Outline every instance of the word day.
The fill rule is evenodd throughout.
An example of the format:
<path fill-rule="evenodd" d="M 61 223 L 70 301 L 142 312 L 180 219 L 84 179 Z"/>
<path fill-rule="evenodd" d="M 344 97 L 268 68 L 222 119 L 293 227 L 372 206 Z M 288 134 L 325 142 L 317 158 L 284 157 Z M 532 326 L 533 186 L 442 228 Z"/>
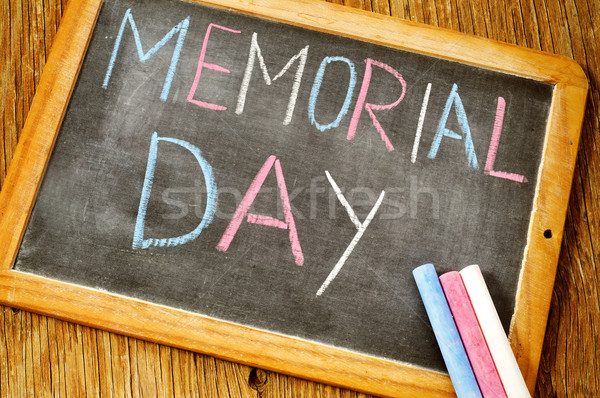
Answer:
<path fill-rule="evenodd" d="M 345 56 L 326 56 L 322 60 L 313 79 L 308 102 L 308 121 L 320 132 L 337 128 L 350 111 L 358 80 L 357 65 Z M 387 133 L 391 127 L 382 125 L 377 116 L 377 112 L 388 111 L 400 106 L 407 92 L 407 84 L 400 72 L 392 66 L 371 58 L 366 58 L 364 72 L 346 135 L 347 141 L 355 138 L 361 117 L 366 113 L 388 152 L 396 150 Z M 297 100 L 304 76 L 305 65 L 309 56 L 310 45 L 306 45 L 293 55 L 278 73 L 273 78 L 267 69 L 257 32 L 253 32 L 249 44 L 248 57 L 236 101 L 235 114 L 243 115 L 254 69 L 258 67 L 266 85 L 270 85 L 295 67 L 295 71 L 286 110 L 281 124 L 288 125 L 293 119 Z M 177 37 L 160 96 L 160 100 L 167 101 L 184 43 L 191 23 L 189 16 L 177 24 L 145 53 L 131 9 L 127 9 L 124 15 L 116 37 L 102 85 L 103 89 L 108 89 L 127 26 L 132 32 L 139 60 L 142 64 L 152 57 L 168 42 Z M 479 163 L 473 142 L 473 136 L 457 84 L 453 84 L 445 104 L 427 155 L 428 159 L 435 159 L 444 138 L 463 141 L 467 167 L 479 169 Z M 199 56 L 196 71 L 187 98 L 188 102 L 202 108 L 220 112 L 229 110 L 225 105 L 214 103 L 202 96 L 210 96 L 200 89 L 204 69 L 229 75 L 232 71 L 224 66 L 208 62 L 208 44 L 214 36 L 228 35 L 225 42 L 228 46 L 242 31 L 238 29 L 210 23 L 206 29 Z M 343 103 L 334 120 L 326 122 L 318 120 L 317 100 L 323 87 L 326 70 L 332 62 L 347 66 L 348 79 Z M 493 169 L 499 146 L 506 106 L 506 100 L 498 95 L 492 133 L 483 172 L 487 175 L 523 183 L 528 180 L 523 175 Z M 389 104 L 378 104 L 367 102 L 367 95 L 372 82 L 374 67 L 386 71 L 391 81 L 386 87 L 396 87 L 397 99 Z M 416 163 L 424 123 L 427 113 L 432 84 L 428 82 L 419 113 L 411 154 L 411 162 Z M 451 110 L 454 109 L 460 132 L 446 128 Z"/>
<path fill-rule="evenodd" d="M 169 137 L 161 137 L 155 132 L 152 136 L 143 186 L 135 225 L 132 249 L 144 249 L 154 246 L 176 246 L 184 244 L 198 238 L 201 233 L 213 220 L 217 205 L 217 187 L 211 165 L 204 159 L 199 148 L 183 140 Z M 180 236 L 167 238 L 144 238 L 144 231 L 147 208 L 153 184 L 154 174 L 158 153 L 158 145 L 160 141 L 166 142 L 177 145 L 191 152 L 201 168 L 206 188 L 206 205 L 201 221 L 192 231 Z M 273 155 L 266 160 L 256 175 L 242 199 L 216 247 L 218 251 L 226 252 L 243 222 L 278 228 L 289 231 L 289 239 L 293 256 L 297 265 L 301 267 L 304 263 L 304 257 L 297 231 L 286 184 L 280 160 Z M 339 272 L 375 216 L 385 196 L 385 191 L 381 191 L 378 198 L 363 222 L 360 221 L 353 209 L 329 172 L 325 170 L 325 174 L 338 199 L 345 209 L 357 232 L 339 260 L 316 294 L 321 295 Z M 265 181 L 269 172 L 274 168 L 282 207 L 284 220 L 269 216 L 251 213 L 250 209 Z"/>

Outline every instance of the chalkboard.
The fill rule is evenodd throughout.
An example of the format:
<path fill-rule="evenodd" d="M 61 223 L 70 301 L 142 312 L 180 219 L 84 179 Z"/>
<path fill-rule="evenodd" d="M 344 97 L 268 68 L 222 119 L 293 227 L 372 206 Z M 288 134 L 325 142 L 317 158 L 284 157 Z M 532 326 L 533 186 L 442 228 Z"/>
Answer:
<path fill-rule="evenodd" d="M 446 371 L 410 271 L 419 265 L 433 262 L 441 273 L 475 263 L 481 267 L 506 330 L 515 322 L 518 297 L 532 246 L 532 230 L 545 231 L 544 241 L 560 239 L 578 132 L 577 119 L 571 131 L 570 156 L 562 165 L 567 171 L 558 195 L 563 202 L 552 215 L 559 223 L 541 224 L 534 221 L 544 167 L 559 81 L 479 65 L 375 40 L 362 40 L 282 22 L 269 14 L 258 17 L 205 5 L 172 0 L 106 0 L 101 8 L 37 197 L 12 266 L 12 272 L 73 285 L 79 289 L 124 297 L 230 324 L 345 351 L 358 358 L 376 358 L 432 374 Z M 395 396 L 397 390 L 349 384 L 354 388 Z M 336 383 L 337 379 L 304 370 L 298 374 Z M 274 363 L 233 358 L 280 370 L 287 369 Z M 540 300 L 543 320 L 550 295 L 547 291 Z M 90 322 L 119 331 L 119 326 Z M 204 352 L 222 355 L 208 346 Z"/>

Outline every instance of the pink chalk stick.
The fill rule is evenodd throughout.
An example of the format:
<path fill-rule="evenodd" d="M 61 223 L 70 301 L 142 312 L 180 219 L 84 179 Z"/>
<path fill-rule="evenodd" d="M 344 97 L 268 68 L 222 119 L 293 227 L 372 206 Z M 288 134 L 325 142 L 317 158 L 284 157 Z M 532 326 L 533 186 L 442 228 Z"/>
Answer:
<path fill-rule="evenodd" d="M 440 281 L 466 351 L 482 394 L 484 398 L 493 397 L 495 398 L 506 397 L 505 391 L 482 332 L 477 318 L 461 277 L 457 271 L 451 271 L 439 277 Z"/>

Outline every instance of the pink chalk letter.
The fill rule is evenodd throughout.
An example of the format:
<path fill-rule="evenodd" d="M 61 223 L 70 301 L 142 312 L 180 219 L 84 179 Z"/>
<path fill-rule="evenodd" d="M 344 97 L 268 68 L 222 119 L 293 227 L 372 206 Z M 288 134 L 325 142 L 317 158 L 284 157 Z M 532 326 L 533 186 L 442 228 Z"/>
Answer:
<path fill-rule="evenodd" d="M 213 110 L 222 111 L 228 109 L 224 106 L 193 99 L 197 88 L 203 68 L 210 69 L 218 72 L 230 74 L 230 70 L 215 64 L 205 62 L 206 50 L 212 27 L 233 33 L 241 34 L 241 31 L 232 29 L 211 23 L 208 27 L 204 39 L 199 59 L 195 78 L 187 98 L 187 101 L 195 104 L 201 107 Z"/>
<path fill-rule="evenodd" d="M 381 62 L 368 58 L 365 59 L 366 67 L 364 76 L 361 88 L 348 130 L 347 139 L 350 140 L 354 138 L 363 107 L 367 110 L 372 120 L 373 124 L 379 133 L 389 152 L 394 150 L 394 148 L 373 111 L 388 110 L 397 106 L 403 100 L 406 90 L 406 83 L 400 73 L 390 66 Z M 366 98 L 371 80 L 372 72 L 372 65 L 382 68 L 394 76 L 400 83 L 402 87 L 402 92 L 398 99 L 393 103 L 385 105 L 366 103 Z"/>
<path fill-rule="evenodd" d="M 249 223 L 262 225 L 289 230 L 289 238 L 296 264 L 299 266 L 303 265 L 304 259 L 298 236 L 285 182 L 280 162 L 273 154 L 267 160 L 261 168 L 252 182 L 236 211 L 217 246 L 217 249 L 221 251 L 227 251 L 241 224 L 244 219 Z M 254 201 L 273 165 L 275 166 L 275 171 L 282 203 L 285 222 L 269 216 L 259 215 L 247 212 Z"/>
<path fill-rule="evenodd" d="M 494 124 L 493 132 L 488 152 L 484 172 L 485 174 L 522 183 L 528 180 L 522 175 L 500 171 L 494 171 L 494 165 L 499 144 L 502 129 L 504 113 L 505 113 L 505 101 L 503 97 L 498 97 L 497 111 Z"/>

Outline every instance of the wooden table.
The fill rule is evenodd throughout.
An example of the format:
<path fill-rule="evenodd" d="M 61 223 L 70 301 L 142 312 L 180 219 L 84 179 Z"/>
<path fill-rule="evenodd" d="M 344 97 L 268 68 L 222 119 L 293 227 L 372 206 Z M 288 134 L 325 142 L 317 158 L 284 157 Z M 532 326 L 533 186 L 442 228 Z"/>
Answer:
<path fill-rule="evenodd" d="M 347 0 L 345 5 L 447 28 L 571 57 L 583 67 L 590 81 L 590 90 L 568 212 L 536 391 L 539 396 L 600 397 L 600 307 L 600 270 L 595 267 L 600 258 L 600 154 L 597 148 L 600 142 L 600 0 L 435 0 L 373 1 Z M 275 373 L 267 372 L 205 356 L 114 334 L 6 307 L 0 306 L 0 397 L 51 396 L 118 396 L 289 397 L 364 397 L 364 395 Z M 0 5 L 0 81 L 3 118 L 0 139 L 0 189 L 3 181 L 67 0 L 1 0 Z"/>

